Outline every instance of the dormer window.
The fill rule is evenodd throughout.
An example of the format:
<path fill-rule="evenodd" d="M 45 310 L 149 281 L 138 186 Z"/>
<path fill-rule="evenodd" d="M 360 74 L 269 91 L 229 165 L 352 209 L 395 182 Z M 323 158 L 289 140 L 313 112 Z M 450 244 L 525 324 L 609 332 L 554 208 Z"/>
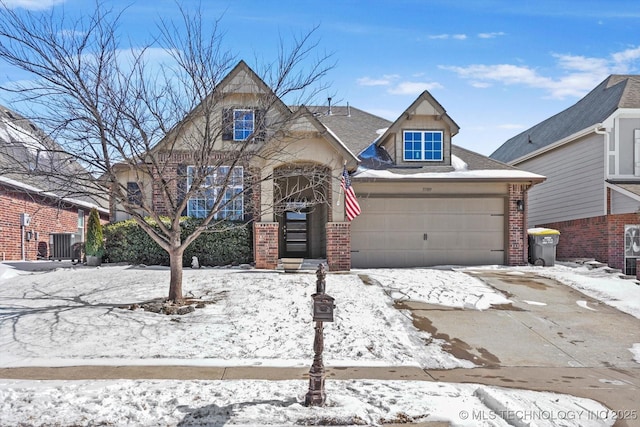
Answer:
<path fill-rule="evenodd" d="M 403 132 L 403 160 L 408 161 L 443 161 L 443 131 L 429 131 L 407 130 Z"/>

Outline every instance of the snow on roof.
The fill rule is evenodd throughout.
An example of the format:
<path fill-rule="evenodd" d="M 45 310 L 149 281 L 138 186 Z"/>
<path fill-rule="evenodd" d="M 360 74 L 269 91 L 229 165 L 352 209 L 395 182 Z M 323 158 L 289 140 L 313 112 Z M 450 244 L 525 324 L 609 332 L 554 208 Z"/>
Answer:
<path fill-rule="evenodd" d="M 96 204 L 81 200 L 72 198 L 63 197 L 54 193 L 46 191 L 36 187 L 2 176 L 0 176 L 0 182 L 29 192 L 36 193 L 40 195 L 57 199 L 67 202 L 74 205 L 91 209 L 92 208 L 96 208 L 100 212 L 105 213 L 109 213 L 109 210 L 102 207 Z"/>
<path fill-rule="evenodd" d="M 461 171 L 468 170 L 468 164 L 458 156 L 452 154 L 451 157 L 451 161 L 453 168 L 457 171 Z"/>
<path fill-rule="evenodd" d="M 40 141 L 40 137 L 37 136 L 35 128 L 33 128 L 33 132 L 29 130 L 26 126 L 20 126 L 15 123 L 15 119 L 11 120 L 1 114 L 0 117 L 1 121 L 4 126 L 0 126 L 0 140 L 3 140 L 7 142 L 18 142 L 34 153 L 38 150 L 46 151 L 47 149 Z"/>
<path fill-rule="evenodd" d="M 502 180 L 506 179 L 527 180 L 544 180 L 544 176 L 525 171 L 509 169 L 468 170 L 463 167 L 464 161 L 457 159 L 461 161 L 453 164 L 455 170 L 448 172 L 427 172 L 405 173 L 396 173 L 391 170 L 375 170 L 359 167 L 353 177 L 357 179 L 379 179 L 392 180 L 415 179 L 444 179 L 448 180 L 483 179 L 497 179 Z M 455 169 L 457 165 L 458 169 Z"/>

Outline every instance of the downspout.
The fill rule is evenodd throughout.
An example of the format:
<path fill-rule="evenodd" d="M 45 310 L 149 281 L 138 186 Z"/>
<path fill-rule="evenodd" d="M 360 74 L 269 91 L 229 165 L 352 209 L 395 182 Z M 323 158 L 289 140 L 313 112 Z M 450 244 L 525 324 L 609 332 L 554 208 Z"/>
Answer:
<path fill-rule="evenodd" d="M 604 162 L 605 160 L 604 171 L 603 182 L 606 182 L 610 174 L 609 167 L 609 148 L 608 133 L 601 123 L 597 123 L 594 128 L 594 133 L 600 135 L 604 135 L 604 145 L 603 149 L 604 153 Z M 604 185 L 604 194 L 603 196 L 604 200 L 603 207 L 604 205 L 604 210 L 603 214 L 606 216 L 609 212 L 608 199 L 607 195 L 609 190 Z"/>
<path fill-rule="evenodd" d="M 21 242 L 21 253 L 22 261 L 25 261 L 26 256 L 25 247 L 25 239 L 24 232 L 25 226 L 23 225 L 20 226 Z"/>

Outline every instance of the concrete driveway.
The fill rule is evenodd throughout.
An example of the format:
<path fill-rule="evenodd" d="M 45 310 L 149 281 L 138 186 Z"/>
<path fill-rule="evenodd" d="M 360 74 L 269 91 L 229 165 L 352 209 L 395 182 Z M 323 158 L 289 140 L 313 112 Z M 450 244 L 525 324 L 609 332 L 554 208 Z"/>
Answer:
<path fill-rule="evenodd" d="M 619 412 L 617 426 L 640 425 L 640 364 L 634 361 L 630 349 L 634 343 L 640 343 L 640 320 L 606 305 L 552 279 L 506 270 L 470 270 L 469 273 L 506 295 L 513 303 L 483 311 L 463 310 L 410 302 L 401 303 L 398 307 L 411 309 L 415 326 L 447 342 L 446 349 L 459 358 L 470 360 L 480 367 L 474 369 L 426 370 L 435 380 L 480 383 L 545 391 L 555 391 L 594 399 Z"/>

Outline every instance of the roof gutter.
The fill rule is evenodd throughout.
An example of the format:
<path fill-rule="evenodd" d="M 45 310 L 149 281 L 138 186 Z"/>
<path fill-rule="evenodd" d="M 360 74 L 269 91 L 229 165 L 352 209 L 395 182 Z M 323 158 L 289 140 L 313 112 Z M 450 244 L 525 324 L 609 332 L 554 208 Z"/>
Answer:
<path fill-rule="evenodd" d="M 464 177 L 448 178 L 444 177 L 440 178 L 436 177 L 422 178 L 399 178 L 373 177 L 359 178 L 356 176 L 352 176 L 352 182 L 359 182 L 363 183 L 368 182 L 404 182 L 414 183 L 419 182 L 423 183 L 428 182 L 479 182 L 525 182 L 533 184 L 537 184 L 545 181 L 546 177 L 541 176 L 539 177 Z"/>

